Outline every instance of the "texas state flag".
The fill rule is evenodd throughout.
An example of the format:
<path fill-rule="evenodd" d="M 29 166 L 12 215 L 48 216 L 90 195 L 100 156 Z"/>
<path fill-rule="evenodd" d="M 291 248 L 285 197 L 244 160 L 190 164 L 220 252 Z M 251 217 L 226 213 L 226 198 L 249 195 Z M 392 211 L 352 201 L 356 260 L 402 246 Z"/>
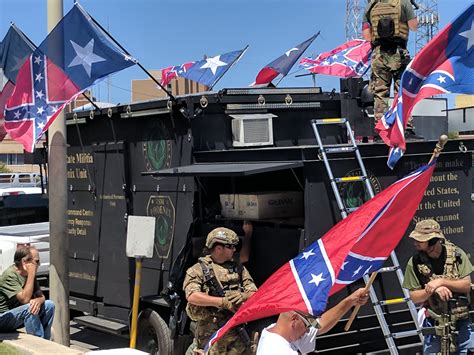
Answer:
<path fill-rule="evenodd" d="M 30 56 L 19 70 L 14 91 L 7 103 L 5 113 L 5 127 L 12 138 L 22 143 L 26 151 L 30 152 L 34 150 L 35 145 L 67 103 L 73 100 L 86 89 L 104 78 L 108 75 L 135 64 L 135 60 L 126 54 L 114 44 L 77 2 L 74 6 L 50 33 L 38 48 Z"/>
<path fill-rule="evenodd" d="M 260 70 L 256 77 L 255 82 L 250 85 L 267 85 L 271 83 L 278 75 L 286 76 L 292 67 L 311 44 L 315 40 L 319 34 L 319 32 L 301 43 L 289 49 L 282 55 L 270 63 Z"/>
<path fill-rule="evenodd" d="M 446 27 L 435 37 L 416 55 L 402 75 L 399 93 L 395 97 L 390 108 L 376 126 L 380 136 L 390 148 L 389 158 L 387 163 L 390 168 L 394 167 L 396 163 L 403 155 L 406 149 L 406 144 L 404 136 L 406 125 L 416 103 L 424 98 L 439 94 L 452 93 L 474 94 L 474 3 L 472 3 L 462 14 Z"/>
<path fill-rule="evenodd" d="M 308 247 L 300 254 L 285 264 L 268 279 L 250 299 L 246 301 L 228 322 L 214 334 L 207 347 L 212 345 L 231 328 L 240 324 L 292 310 L 299 310 L 317 316 L 321 315 L 325 309 L 328 297 L 342 289 L 347 285 L 380 268 L 404 235 L 414 215 L 428 185 L 434 169 L 436 160 L 394 183 L 359 208 L 332 228 L 321 238 Z"/>

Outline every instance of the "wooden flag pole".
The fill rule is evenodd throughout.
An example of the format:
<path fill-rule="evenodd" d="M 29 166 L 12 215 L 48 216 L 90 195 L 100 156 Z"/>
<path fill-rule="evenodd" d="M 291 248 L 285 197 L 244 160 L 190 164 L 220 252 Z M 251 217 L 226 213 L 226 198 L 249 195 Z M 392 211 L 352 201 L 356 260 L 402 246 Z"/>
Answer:
<path fill-rule="evenodd" d="M 432 155 L 428 163 L 429 164 L 430 163 L 441 154 L 441 152 L 443 149 L 448 140 L 448 139 L 447 135 L 441 135 L 436 145 Z M 354 309 L 349 319 L 344 328 L 345 331 L 348 331 L 350 328 L 360 308 L 360 305 L 357 305 Z M 370 278 L 366 285 L 365 290 L 368 291 L 375 279 L 377 275 L 377 272 L 373 272 L 375 273 L 372 273 Z"/>

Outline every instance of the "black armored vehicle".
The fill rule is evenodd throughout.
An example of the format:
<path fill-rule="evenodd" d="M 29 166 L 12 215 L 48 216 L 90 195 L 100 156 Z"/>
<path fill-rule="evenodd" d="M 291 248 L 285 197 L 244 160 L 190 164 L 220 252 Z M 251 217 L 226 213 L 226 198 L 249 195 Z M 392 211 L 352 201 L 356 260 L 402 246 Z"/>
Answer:
<path fill-rule="evenodd" d="M 248 269 L 259 286 L 283 264 L 320 237 L 342 218 L 311 124 L 314 119 L 345 117 L 349 120 L 375 194 L 428 161 L 439 135 L 448 131 L 446 99 L 428 99 L 425 112 L 414 113 L 418 132 L 426 139 L 408 142 L 406 154 L 393 171 L 386 167 L 388 148 L 382 143 L 372 141 L 371 101 L 365 97 L 361 80 L 342 81 L 341 92 L 324 92 L 319 88 L 257 88 L 229 89 L 179 97 L 172 101 L 166 99 L 119 106 L 90 113 L 79 113 L 67 116 L 68 158 L 68 228 L 69 246 L 70 308 L 84 313 L 76 319 L 83 324 L 119 334 L 128 334 L 132 302 L 135 261 L 126 255 L 127 216 L 156 216 L 154 255 L 143 262 L 138 339 L 138 348 L 161 354 L 183 354 L 189 338 L 190 325 L 183 311 L 185 302 L 180 291 L 180 281 L 187 266 L 196 261 L 208 231 L 218 226 L 233 228 L 242 236 L 242 219 L 251 219 L 254 225 Z M 431 183 L 413 221 L 429 217 L 437 219 L 443 227 L 446 236 L 472 255 L 472 156 L 474 140 L 459 137 L 448 141 L 440 157 Z M 317 352 L 334 354 L 384 351 L 387 345 L 372 307 L 368 305 L 361 310 L 349 333 L 344 332 L 342 323 L 317 340 Z M 402 331 L 414 326 L 405 305 L 383 306 L 383 311 L 391 332 Z M 342 154 L 330 158 L 333 174 L 340 177 L 357 175 L 359 167 L 353 154 Z M 374 286 L 381 299 L 401 297 L 401 286 L 392 273 L 377 276 Z M 339 193 L 346 207 L 356 207 L 368 198 L 361 183 L 338 185 Z M 335 145 L 349 142 L 345 127 L 332 125 L 321 129 L 323 144 Z M 396 250 L 402 268 L 412 254 L 411 243 L 404 238 Z M 395 340 L 399 349 L 420 347 L 420 337 L 413 336 Z M 291 204 L 290 213 L 276 214 L 272 212 L 272 204 Z M 278 193 L 267 211 L 259 206 L 264 197 Z M 329 300 L 332 304 L 361 284 L 349 286 Z M 247 199 L 242 207 L 236 208 L 236 198 Z M 266 325 L 264 320 L 248 326 L 255 329 Z"/>

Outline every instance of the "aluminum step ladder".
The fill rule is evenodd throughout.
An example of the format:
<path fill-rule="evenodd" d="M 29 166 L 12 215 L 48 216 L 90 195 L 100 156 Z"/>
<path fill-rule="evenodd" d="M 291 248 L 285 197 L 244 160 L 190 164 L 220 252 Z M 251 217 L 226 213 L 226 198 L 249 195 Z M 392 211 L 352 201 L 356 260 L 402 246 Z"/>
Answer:
<path fill-rule="evenodd" d="M 344 204 L 340 195 L 338 183 L 347 183 L 362 182 L 365 188 L 366 193 L 371 198 L 375 196 L 363 162 L 359 149 L 357 145 L 348 119 L 344 118 L 328 118 L 326 119 L 313 119 L 311 123 L 317 142 L 320 152 L 320 156 L 324 163 L 329 177 L 331 186 L 342 218 L 346 218 L 350 212 L 352 212 L 358 208 L 347 208 Z M 403 297 L 394 299 L 384 300 L 379 300 L 373 286 L 370 287 L 369 294 L 379 323 L 383 332 L 389 350 L 391 354 L 399 354 L 395 341 L 397 339 L 418 335 L 422 344 L 423 340 L 423 336 L 417 320 L 417 311 L 415 306 L 409 296 L 409 291 L 401 287 L 403 280 L 403 274 L 396 254 L 393 250 L 390 255 L 392 266 L 385 267 L 378 270 L 378 273 L 389 272 L 395 272 L 401 288 L 403 292 Z M 394 304 L 406 303 L 408 307 L 416 329 L 412 330 L 395 333 L 391 332 L 384 315 L 382 306 L 394 305 Z M 361 172 L 361 176 L 339 177 L 334 177 L 331 167 L 329 163 L 328 154 L 353 153 L 355 154 Z M 345 126 L 349 143 L 326 146 L 324 146 L 318 128 L 325 125 L 336 125 Z M 369 275 L 365 275 L 364 280 L 367 285 L 369 279 Z"/>

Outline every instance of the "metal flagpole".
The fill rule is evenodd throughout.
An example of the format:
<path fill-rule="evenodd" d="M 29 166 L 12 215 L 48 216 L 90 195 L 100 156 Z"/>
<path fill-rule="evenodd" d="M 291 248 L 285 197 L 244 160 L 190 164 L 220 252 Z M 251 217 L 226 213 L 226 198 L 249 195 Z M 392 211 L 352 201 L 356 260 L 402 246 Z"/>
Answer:
<path fill-rule="evenodd" d="M 212 89 L 220 80 L 233 65 L 241 58 L 246 51 L 248 49 L 249 45 L 246 45 L 244 49 L 242 50 L 241 54 L 234 59 L 234 60 L 228 67 L 219 77 L 209 88 L 209 90 L 213 90 Z"/>
<path fill-rule="evenodd" d="M 77 3 L 76 4 L 81 10 L 82 11 L 86 13 L 88 17 L 90 17 L 93 22 L 126 54 L 148 75 L 150 79 L 154 81 L 162 90 L 166 92 L 172 101 L 176 101 L 176 98 L 172 95 L 173 94 L 169 91 L 153 76 L 143 67 L 136 58 L 133 57 L 115 38 L 98 22 L 89 14 Z"/>
<path fill-rule="evenodd" d="M 55 305 L 55 314 L 53 323 L 54 341 L 66 346 L 70 345 L 69 320 L 69 280 L 68 257 L 67 218 L 67 176 L 66 171 L 67 165 L 66 132 L 65 115 L 62 111 L 49 127 L 48 142 L 48 156 L 49 183 L 48 187 L 49 203 L 50 237 L 50 297 Z M 48 0 L 47 6 L 48 10 L 48 32 L 52 31 L 63 16 L 63 0 Z M 62 44 L 56 46 L 50 50 L 61 50 Z"/>

